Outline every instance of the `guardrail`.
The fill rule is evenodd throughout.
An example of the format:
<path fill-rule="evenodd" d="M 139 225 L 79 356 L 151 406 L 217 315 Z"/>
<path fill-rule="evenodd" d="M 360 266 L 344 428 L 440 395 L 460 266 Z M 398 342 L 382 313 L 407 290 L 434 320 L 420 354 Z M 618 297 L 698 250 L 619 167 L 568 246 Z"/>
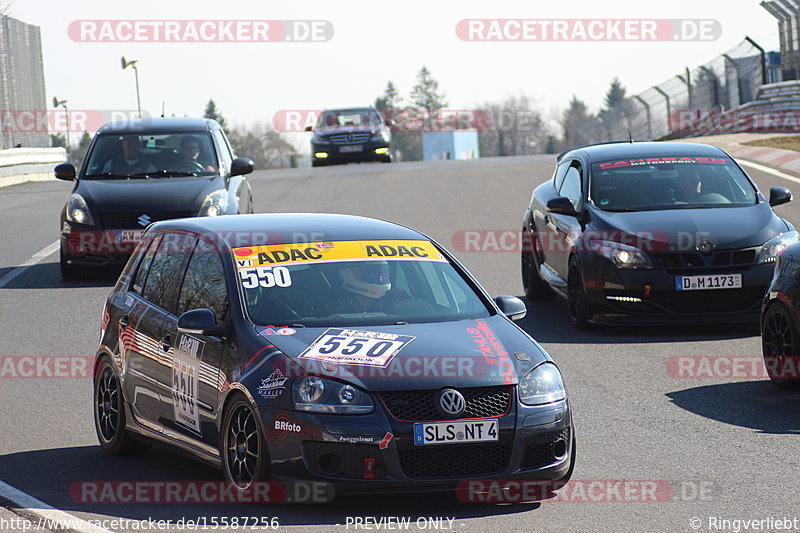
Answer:
<path fill-rule="evenodd" d="M 0 151 L 0 187 L 31 181 L 40 181 L 55 179 L 53 175 L 53 167 L 57 164 L 66 161 L 66 152 L 64 148 L 13 148 Z"/>

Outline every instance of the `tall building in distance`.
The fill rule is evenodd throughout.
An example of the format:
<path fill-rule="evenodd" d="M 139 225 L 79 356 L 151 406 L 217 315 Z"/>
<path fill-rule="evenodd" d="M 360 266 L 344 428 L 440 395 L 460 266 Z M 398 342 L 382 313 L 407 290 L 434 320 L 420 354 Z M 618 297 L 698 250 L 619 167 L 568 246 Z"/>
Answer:
<path fill-rule="evenodd" d="M 27 147 L 49 147 L 50 142 L 46 124 L 42 124 L 41 119 L 47 116 L 45 87 L 40 28 L 20 21 L 5 15 L 0 15 L 0 150 L 18 146 Z"/>

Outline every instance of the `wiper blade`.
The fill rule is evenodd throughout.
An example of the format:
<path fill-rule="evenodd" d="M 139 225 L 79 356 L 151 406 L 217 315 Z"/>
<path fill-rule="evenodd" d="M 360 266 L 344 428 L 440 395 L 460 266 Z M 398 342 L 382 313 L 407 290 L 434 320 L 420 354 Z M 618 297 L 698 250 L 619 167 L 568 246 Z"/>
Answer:
<path fill-rule="evenodd" d="M 109 172 L 104 172 L 99 174 L 88 174 L 84 177 L 89 178 L 96 178 L 100 177 L 113 178 L 126 178 L 126 179 L 132 176 L 128 174 L 121 174 Z"/>
<path fill-rule="evenodd" d="M 179 177 L 183 177 L 188 176 L 196 177 L 199 175 L 195 172 L 190 171 L 186 171 L 170 170 L 163 169 L 161 170 L 144 173 L 139 173 L 142 175 L 146 174 L 148 177 L 151 176 Z"/>

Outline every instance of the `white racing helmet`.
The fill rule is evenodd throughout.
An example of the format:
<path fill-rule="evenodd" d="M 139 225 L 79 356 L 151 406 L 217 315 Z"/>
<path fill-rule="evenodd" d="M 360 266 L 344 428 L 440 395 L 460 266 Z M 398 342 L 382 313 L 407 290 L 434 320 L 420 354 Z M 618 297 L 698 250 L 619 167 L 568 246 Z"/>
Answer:
<path fill-rule="evenodd" d="M 383 297 L 391 288 L 388 263 L 385 261 L 371 261 L 362 263 L 357 266 L 348 267 L 340 270 L 340 274 L 343 288 L 355 294 L 375 299 Z"/>

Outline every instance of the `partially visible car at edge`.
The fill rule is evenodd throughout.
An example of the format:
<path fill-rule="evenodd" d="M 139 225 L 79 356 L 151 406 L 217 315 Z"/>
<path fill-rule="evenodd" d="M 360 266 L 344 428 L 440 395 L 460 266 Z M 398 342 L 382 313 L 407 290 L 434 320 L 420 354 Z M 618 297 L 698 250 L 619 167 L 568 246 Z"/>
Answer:
<path fill-rule="evenodd" d="M 762 353 L 767 372 L 771 380 L 779 389 L 800 390 L 800 244 L 793 244 L 778 254 L 774 269 L 774 274 L 763 300 L 761 320 Z"/>

